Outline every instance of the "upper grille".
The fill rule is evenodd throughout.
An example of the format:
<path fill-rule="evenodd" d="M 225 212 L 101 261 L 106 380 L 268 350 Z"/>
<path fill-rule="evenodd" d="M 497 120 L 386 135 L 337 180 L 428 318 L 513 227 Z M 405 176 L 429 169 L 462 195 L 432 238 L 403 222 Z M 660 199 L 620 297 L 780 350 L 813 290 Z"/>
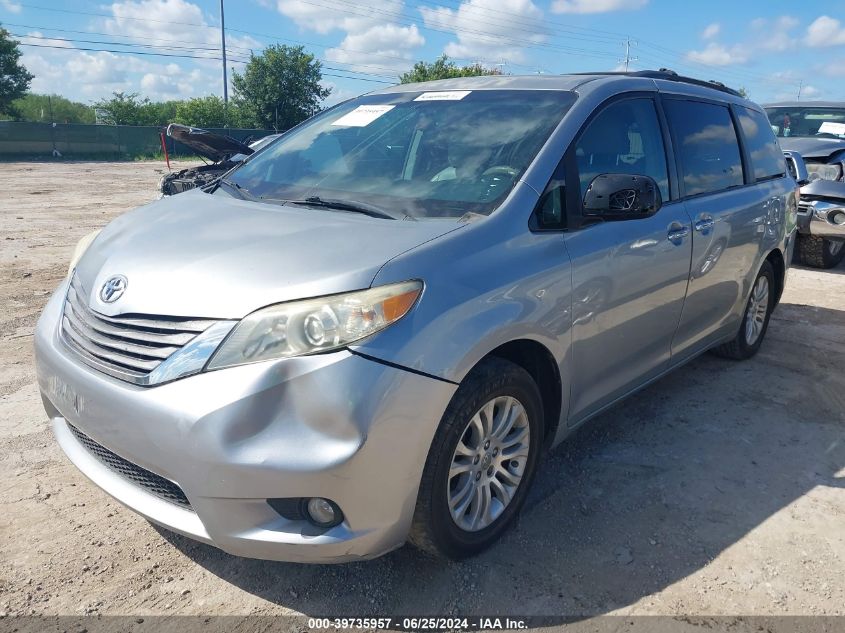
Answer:
<path fill-rule="evenodd" d="M 96 458 L 107 467 L 121 476 L 138 485 L 150 493 L 160 498 L 190 510 L 192 509 L 190 503 L 181 488 L 173 482 L 132 463 L 124 459 L 98 443 L 69 423 L 69 428 L 78 441 Z"/>
<path fill-rule="evenodd" d="M 65 341 L 84 361 L 107 374 L 132 382 L 143 384 L 144 378 L 168 357 L 216 322 L 210 319 L 192 319 L 141 315 L 140 317 L 109 317 L 96 312 L 87 305 L 87 294 L 75 274 L 71 280 L 64 307 L 61 330 Z"/>

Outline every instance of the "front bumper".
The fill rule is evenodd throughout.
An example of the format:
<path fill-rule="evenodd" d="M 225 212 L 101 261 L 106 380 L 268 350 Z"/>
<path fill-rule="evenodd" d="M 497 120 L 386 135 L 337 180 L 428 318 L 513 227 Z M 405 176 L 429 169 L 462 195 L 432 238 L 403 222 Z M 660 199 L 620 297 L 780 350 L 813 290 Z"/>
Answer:
<path fill-rule="evenodd" d="M 832 202 L 821 200 L 801 200 L 798 209 L 798 225 L 800 233 L 831 239 L 838 239 L 845 240 L 845 199 L 841 202 Z M 844 220 L 838 223 L 835 218 Z"/>
<path fill-rule="evenodd" d="M 35 343 L 39 386 L 60 447 L 81 471 L 120 502 L 159 525 L 240 556 L 302 562 L 339 562 L 374 557 L 400 546 L 408 536 L 423 466 L 438 422 L 457 386 L 359 357 L 347 351 L 248 365 L 200 374 L 155 387 L 141 387 L 110 378 L 77 361 L 57 335 L 66 284 L 62 284 L 48 304 L 36 328 Z M 189 508 L 167 501 L 112 468 L 73 432 L 69 425 L 126 461 L 177 484 L 189 502 Z M 321 531 L 302 519 L 282 517 L 266 503 L 269 498 L 326 497 L 336 502 L 345 514 L 343 524 Z"/>

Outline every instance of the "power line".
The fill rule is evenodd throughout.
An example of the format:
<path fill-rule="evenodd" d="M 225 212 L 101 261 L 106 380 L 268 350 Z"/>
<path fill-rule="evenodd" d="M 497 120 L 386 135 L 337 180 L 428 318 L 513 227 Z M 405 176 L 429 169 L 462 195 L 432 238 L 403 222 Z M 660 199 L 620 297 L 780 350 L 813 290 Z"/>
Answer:
<path fill-rule="evenodd" d="M 56 49 L 66 51 L 105 52 L 117 54 L 122 54 L 166 57 L 173 58 L 179 58 L 213 60 L 219 61 L 223 58 L 219 56 L 203 56 L 184 54 L 159 53 L 146 51 L 132 51 L 86 47 L 77 47 L 53 45 L 26 43 L 22 42 L 18 45 L 40 48 Z M 322 76 L 350 79 L 393 85 L 397 81 L 389 81 L 365 77 L 359 77 L 347 75 L 343 75 L 321 72 Z M 326 68 L 337 72 L 352 73 L 367 75 L 354 70 L 324 66 Z"/>
<path fill-rule="evenodd" d="M 615 54 L 609 51 L 571 47 L 539 42 L 527 42 L 523 39 L 507 37 L 498 32 L 461 28 L 440 28 L 426 24 L 425 20 L 402 12 L 343 4 L 324 4 L 311 0 L 299 0 L 305 4 L 350 15 L 365 17 L 386 16 L 401 24 L 418 26 L 422 29 L 459 36 L 463 34 L 498 43 L 525 48 L 562 52 L 583 57 L 606 58 L 616 58 Z M 585 28 L 545 19 L 541 22 L 516 13 L 503 10 L 462 4 L 459 0 L 445 0 L 453 3 L 459 10 L 462 6 L 493 15 L 487 19 L 474 19 L 474 23 L 485 24 L 496 27 L 513 26 L 514 22 L 524 31 L 548 25 L 554 29 L 543 29 L 543 35 L 566 33 L 567 38 L 602 43 L 617 41 L 621 34 L 610 31 Z M 734 77 L 728 81 L 759 82 L 775 81 L 795 85 L 796 82 L 771 77 L 740 69 L 716 67 L 688 59 L 685 53 L 673 50 L 645 40 L 640 40 L 641 44 L 652 49 L 654 56 L 658 57 L 657 64 L 675 67 L 697 68 L 699 73 L 706 70 L 718 76 Z M 116 15 L 96 12 L 62 9 L 26 3 L 21 4 L 26 7 L 47 11 L 96 16 L 120 20 L 173 24 L 206 29 L 217 29 L 212 25 Z M 331 48 L 364 54 L 374 57 L 399 59 L 404 63 L 411 63 L 409 59 L 400 57 L 295 40 L 229 27 L 229 31 L 276 41 L 287 41 L 326 49 Z M 418 1 L 415 6 L 419 9 L 435 9 L 435 7 Z"/>

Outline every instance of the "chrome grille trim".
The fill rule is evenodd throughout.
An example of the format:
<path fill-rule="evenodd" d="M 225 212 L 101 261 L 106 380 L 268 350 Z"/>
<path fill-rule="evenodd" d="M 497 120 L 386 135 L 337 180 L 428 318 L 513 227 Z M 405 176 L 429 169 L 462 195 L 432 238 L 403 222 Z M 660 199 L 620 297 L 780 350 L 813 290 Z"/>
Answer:
<path fill-rule="evenodd" d="M 149 317 L 145 315 L 128 317 L 111 317 L 98 313 L 87 305 L 87 293 L 75 274 L 71 280 L 64 306 L 61 322 L 61 334 L 64 342 L 83 362 L 111 376 L 140 385 L 148 384 L 147 378 L 160 364 L 218 321 L 213 319 L 188 319 L 176 317 Z"/>

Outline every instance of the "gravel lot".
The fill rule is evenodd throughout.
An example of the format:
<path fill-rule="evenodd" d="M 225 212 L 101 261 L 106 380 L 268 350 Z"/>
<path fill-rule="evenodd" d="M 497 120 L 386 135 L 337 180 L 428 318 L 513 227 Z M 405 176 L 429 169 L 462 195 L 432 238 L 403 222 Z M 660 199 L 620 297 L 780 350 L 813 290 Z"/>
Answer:
<path fill-rule="evenodd" d="M 309 614 L 358 615 L 480 613 L 563 615 L 633 614 L 712 615 L 845 614 L 845 265 L 831 272 L 792 268 L 787 288 L 759 356 L 743 364 L 704 356 L 597 419 L 549 457 L 541 469 L 531 501 L 515 528 L 493 550 L 460 565 L 427 560 L 409 546 L 373 562 L 321 567 L 240 559 L 153 527 L 97 489 L 65 459 L 51 436 L 36 385 L 31 348 L 33 325 L 48 295 L 64 275 L 73 246 L 80 237 L 134 206 L 154 199 L 163 163 L 124 163 L 0 163 L 0 605 L 1 614 Z"/>

